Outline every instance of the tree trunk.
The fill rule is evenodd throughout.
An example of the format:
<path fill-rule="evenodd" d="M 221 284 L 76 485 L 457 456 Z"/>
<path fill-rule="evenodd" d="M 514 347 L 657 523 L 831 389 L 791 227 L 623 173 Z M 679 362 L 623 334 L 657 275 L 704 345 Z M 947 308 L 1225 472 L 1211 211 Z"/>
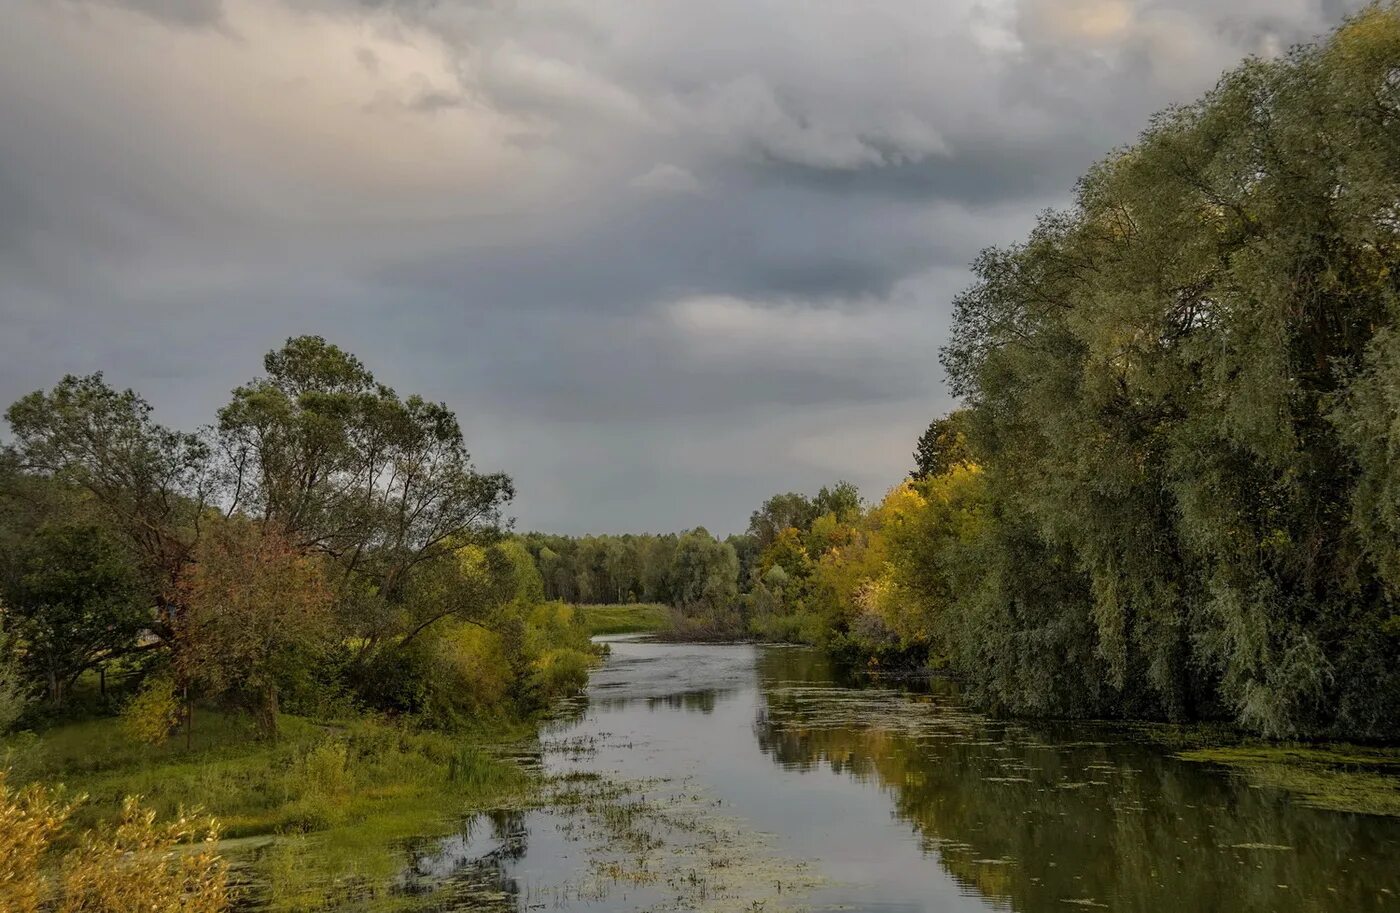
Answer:
<path fill-rule="evenodd" d="M 279 703 L 278 692 L 275 685 L 269 685 L 264 692 L 264 701 L 259 722 L 264 735 L 272 741 L 277 741 L 279 732 L 278 723 Z"/>

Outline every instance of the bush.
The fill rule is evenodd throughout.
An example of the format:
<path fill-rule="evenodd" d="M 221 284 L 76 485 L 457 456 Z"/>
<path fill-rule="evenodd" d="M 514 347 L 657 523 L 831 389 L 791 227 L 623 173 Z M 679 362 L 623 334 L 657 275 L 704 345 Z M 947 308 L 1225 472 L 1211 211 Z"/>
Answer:
<path fill-rule="evenodd" d="M 591 654 L 568 648 L 549 650 L 533 663 L 532 687 L 541 700 L 545 701 L 575 693 L 587 685 L 588 672 L 594 660 Z"/>
<path fill-rule="evenodd" d="M 174 682 L 168 676 L 155 676 L 148 680 L 122 711 L 121 720 L 122 729 L 133 741 L 150 745 L 162 745 L 180 723 L 182 716 L 181 703 L 176 696 Z"/>
<path fill-rule="evenodd" d="M 10 789 L 0 774 L 0 909 L 8 913 L 38 913 L 39 909 L 67 913 L 124 913 L 138 909 L 146 913 L 221 913 L 229 908 L 228 867 L 215 851 L 220 832 L 216 822 L 181 814 L 167 823 L 157 824 L 155 813 L 142 807 L 136 797 L 127 798 L 118 819 L 81 834 L 76 847 L 65 855 L 55 878 L 44 877 L 43 865 L 52 847 L 66 836 L 63 830 L 81 799 L 66 803 L 46 787 L 35 785 L 18 792 Z M 198 842 L 199 848 L 191 852 L 182 845 Z"/>
<path fill-rule="evenodd" d="M 0 734 L 7 732 L 16 724 L 26 711 L 30 702 L 30 694 L 24 683 L 17 658 L 13 657 L 4 636 L 3 630 L 0 630 Z"/>

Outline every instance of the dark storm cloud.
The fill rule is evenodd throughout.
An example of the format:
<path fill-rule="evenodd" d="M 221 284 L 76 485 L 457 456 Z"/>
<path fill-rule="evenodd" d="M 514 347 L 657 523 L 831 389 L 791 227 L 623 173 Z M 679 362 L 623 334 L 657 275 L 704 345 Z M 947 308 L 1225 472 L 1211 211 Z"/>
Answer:
<path fill-rule="evenodd" d="M 190 427 L 210 418 L 231 387 L 256 372 L 261 353 L 292 333 L 318 332 L 356 352 L 390 384 L 452 403 L 482 464 L 517 475 L 521 524 L 567 530 L 739 526 L 763 494 L 851 477 L 873 496 L 901 475 L 917 430 L 948 402 L 935 356 L 967 264 L 981 247 L 1020 238 L 1042 207 L 1066 203 L 1077 175 L 1112 147 L 1130 141 L 1160 106 L 1195 97 L 1244 54 L 1274 54 L 1329 27 L 1355 3 L 1319 0 L 953 0 L 937 10 L 912 2 L 830 5 L 740 0 L 542 0 L 524 5 L 438 0 L 20 0 L 0 35 L 0 400 L 52 383 L 62 372 L 99 370 L 148 394 L 165 420 Z"/>

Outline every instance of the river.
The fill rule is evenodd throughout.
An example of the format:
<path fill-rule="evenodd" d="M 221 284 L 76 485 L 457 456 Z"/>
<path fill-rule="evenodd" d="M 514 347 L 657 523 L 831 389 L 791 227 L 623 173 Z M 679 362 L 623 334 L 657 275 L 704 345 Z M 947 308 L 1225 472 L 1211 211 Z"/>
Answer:
<path fill-rule="evenodd" d="M 1400 910 L 1400 818 L 1312 809 L 1281 791 L 1257 787 L 1227 769 L 1175 759 L 1170 751 L 1119 726 L 1030 724 L 989 719 L 963 706 L 951 690 L 859 686 L 843 681 L 823 654 L 803 648 L 742 645 L 691 645 L 618 640 L 574 713 L 545 732 L 543 764 L 561 785 L 556 807 L 480 816 L 465 832 L 419 854 L 413 878 L 449 882 L 447 909 L 690 910 L 843 910 L 903 913 L 1091 910 L 1210 913 Z"/>

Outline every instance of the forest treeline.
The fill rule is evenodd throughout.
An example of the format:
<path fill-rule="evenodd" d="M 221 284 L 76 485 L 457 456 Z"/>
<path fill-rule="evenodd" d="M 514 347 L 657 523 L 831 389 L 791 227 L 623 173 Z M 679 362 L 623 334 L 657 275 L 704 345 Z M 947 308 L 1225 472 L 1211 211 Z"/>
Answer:
<path fill-rule="evenodd" d="M 1112 154 L 1082 177 L 1072 209 L 1044 214 L 1028 239 L 978 257 L 974 284 L 956 300 L 953 334 L 941 357 L 963 409 L 934 423 L 919 443 L 913 476 L 871 507 L 840 495 L 779 494 L 756 511 L 746 534 L 720 542 L 702 532 L 713 573 L 736 566 L 738 598 L 724 605 L 667 591 L 667 537 L 536 540 L 529 547 L 553 592 L 589 587 L 589 598 L 668 599 L 688 617 L 762 636 L 819 643 L 876 657 L 910 657 L 957 674 L 984 706 L 1021 714 L 1229 721 L 1264 735 L 1400 738 L 1400 198 L 1400 6 L 1368 8 L 1325 40 L 1272 61 L 1248 60 L 1197 102 L 1158 114 L 1136 144 Z"/>

